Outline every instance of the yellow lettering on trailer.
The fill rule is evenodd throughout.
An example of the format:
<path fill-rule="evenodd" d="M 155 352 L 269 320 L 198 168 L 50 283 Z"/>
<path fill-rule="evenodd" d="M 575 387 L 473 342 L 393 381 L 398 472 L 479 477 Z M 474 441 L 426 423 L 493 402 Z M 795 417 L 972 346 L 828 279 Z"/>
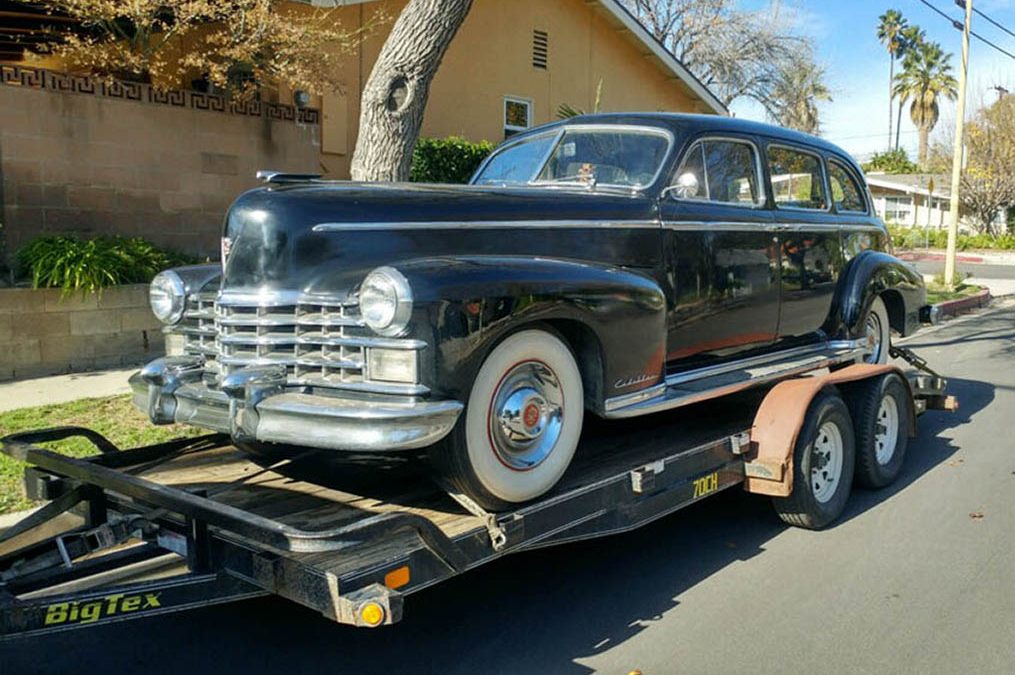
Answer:
<path fill-rule="evenodd" d="M 693 498 L 696 499 L 712 493 L 718 490 L 718 472 L 714 472 L 703 477 L 693 480 Z"/>

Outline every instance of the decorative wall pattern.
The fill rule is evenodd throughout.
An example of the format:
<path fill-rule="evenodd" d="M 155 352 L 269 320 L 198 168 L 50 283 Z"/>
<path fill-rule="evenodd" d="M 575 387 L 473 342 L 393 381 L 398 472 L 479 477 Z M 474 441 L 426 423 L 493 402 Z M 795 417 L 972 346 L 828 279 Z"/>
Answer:
<path fill-rule="evenodd" d="M 267 118 L 272 120 L 291 121 L 303 124 L 318 125 L 320 120 L 320 111 L 313 108 L 298 108 L 292 105 L 264 102 L 256 100 L 235 100 L 220 95 L 186 90 L 162 90 L 143 83 L 114 80 L 102 80 L 41 69 L 5 64 L 0 64 L 0 84 L 50 90 L 63 93 L 74 93 L 206 111 Z"/>

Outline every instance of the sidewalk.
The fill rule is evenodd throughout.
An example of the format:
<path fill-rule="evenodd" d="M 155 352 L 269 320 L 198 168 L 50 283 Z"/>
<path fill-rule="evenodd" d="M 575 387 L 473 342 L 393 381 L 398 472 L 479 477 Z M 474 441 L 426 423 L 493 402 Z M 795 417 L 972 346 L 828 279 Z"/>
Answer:
<path fill-rule="evenodd" d="M 69 402 L 83 398 L 103 397 L 129 393 L 128 377 L 139 369 L 137 365 L 129 368 L 52 376 L 9 382 L 0 383 L 0 413 L 21 408 Z"/>
<path fill-rule="evenodd" d="M 976 285 L 988 289 L 994 298 L 1010 295 L 1015 295 L 1015 278 L 1009 279 L 983 278 L 973 276 L 965 280 L 965 283 Z"/>
<path fill-rule="evenodd" d="M 1015 266 L 1015 251 L 984 251 L 982 252 L 960 252 L 956 254 L 956 261 L 962 263 L 1001 265 L 1010 265 Z M 918 261 L 944 261 L 947 253 L 943 250 L 929 249 L 931 250 L 921 250 L 899 251 L 896 256 L 902 260 L 911 262 Z"/>

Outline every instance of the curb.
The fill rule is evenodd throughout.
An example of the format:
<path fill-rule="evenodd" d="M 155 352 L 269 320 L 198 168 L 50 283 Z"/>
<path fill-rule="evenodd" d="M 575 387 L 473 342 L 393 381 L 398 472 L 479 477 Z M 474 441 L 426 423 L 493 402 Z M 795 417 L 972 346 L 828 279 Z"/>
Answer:
<path fill-rule="evenodd" d="M 989 290 L 983 290 L 976 294 L 967 297 L 950 300 L 935 304 L 934 307 L 938 309 L 940 319 L 957 316 L 962 313 L 987 306 L 991 303 L 992 297 Z"/>
<path fill-rule="evenodd" d="M 943 254 L 912 252 L 901 252 L 896 256 L 901 260 L 911 262 L 943 262 L 947 256 Z M 956 262 L 976 264 L 982 264 L 985 262 L 983 256 L 969 255 L 956 255 Z M 996 263 L 1000 265 L 1005 263 Z"/>

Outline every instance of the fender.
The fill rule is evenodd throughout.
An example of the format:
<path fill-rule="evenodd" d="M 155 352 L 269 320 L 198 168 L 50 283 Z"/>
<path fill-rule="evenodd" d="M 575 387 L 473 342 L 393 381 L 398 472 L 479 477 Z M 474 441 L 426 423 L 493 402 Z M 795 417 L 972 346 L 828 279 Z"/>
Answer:
<path fill-rule="evenodd" d="M 172 271 L 179 275 L 183 283 L 187 295 L 208 291 L 217 290 L 221 283 L 222 271 L 221 265 L 217 263 L 211 263 L 173 268 Z"/>
<path fill-rule="evenodd" d="M 409 280 L 414 298 L 414 315 L 410 334 L 436 346 L 423 374 L 430 365 L 429 381 L 436 394 L 467 400 L 475 375 L 489 351 L 505 336 L 525 326 L 539 322 L 549 324 L 568 340 L 582 369 L 588 407 L 601 412 L 604 398 L 648 388 L 662 379 L 665 350 L 665 295 L 652 278 L 628 269 L 571 260 L 514 256 L 460 256 L 416 259 L 392 264 Z"/>
<path fill-rule="evenodd" d="M 832 305 L 828 328 L 831 335 L 840 334 L 859 335 L 862 321 L 876 297 L 883 294 L 891 326 L 903 336 L 913 333 L 920 325 L 920 310 L 926 303 L 926 292 L 921 275 L 897 258 L 884 252 L 865 250 L 850 260 L 840 278 Z"/>

